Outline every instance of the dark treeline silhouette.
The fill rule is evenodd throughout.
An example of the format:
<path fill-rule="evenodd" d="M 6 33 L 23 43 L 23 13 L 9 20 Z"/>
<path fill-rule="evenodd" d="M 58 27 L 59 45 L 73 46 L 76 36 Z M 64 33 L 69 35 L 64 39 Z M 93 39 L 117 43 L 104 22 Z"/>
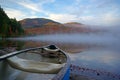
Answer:
<path fill-rule="evenodd" d="M 23 34 L 24 32 L 23 28 L 22 28 L 20 23 L 14 18 L 15 19 L 10 19 L 2 8 L 0 6 L 0 37 L 6 37 L 17 36 Z M 13 14 L 15 14 L 14 12 Z"/>

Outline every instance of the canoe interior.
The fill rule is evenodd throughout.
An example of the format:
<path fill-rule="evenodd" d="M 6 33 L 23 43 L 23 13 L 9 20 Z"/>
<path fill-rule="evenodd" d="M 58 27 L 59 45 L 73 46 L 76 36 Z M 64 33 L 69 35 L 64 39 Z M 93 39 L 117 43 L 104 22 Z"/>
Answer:
<path fill-rule="evenodd" d="M 46 80 L 51 79 L 57 74 L 44 74 L 32 73 L 19 70 L 11 67 L 7 62 L 8 61 L 1 61 L 0 64 L 0 80 Z"/>
<path fill-rule="evenodd" d="M 69 73 L 68 73 L 69 71 L 68 66 L 70 65 L 66 64 L 68 63 L 67 60 L 68 62 L 67 58 L 68 59 L 64 52 L 60 50 L 59 50 L 56 52 L 50 52 L 43 49 L 45 48 L 33 48 L 35 49 L 31 49 L 27 50 L 29 49 L 23 51 L 22 54 L 14 55 L 20 58 L 29 60 L 33 60 L 37 62 L 38 61 L 46 62 L 55 63 L 59 64 L 66 63 L 65 65 L 65 67 L 64 67 L 56 74 L 48 74 L 32 73 L 16 69 L 12 67 L 8 64 L 7 60 L 3 59 L 5 60 L 0 61 L 0 80 L 49 80 L 47 79 L 56 80 L 66 80 L 62 78 L 64 77 L 65 79 L 65 76 L 63 75 L 67 74 L 67 75 L 66 79 L 67 78 L 69 77 Z"/>

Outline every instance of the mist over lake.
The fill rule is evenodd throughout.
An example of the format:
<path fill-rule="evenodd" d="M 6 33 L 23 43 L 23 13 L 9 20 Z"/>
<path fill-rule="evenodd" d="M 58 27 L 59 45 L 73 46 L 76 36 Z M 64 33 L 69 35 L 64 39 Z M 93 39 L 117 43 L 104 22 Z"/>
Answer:
<path fill-rule="evenodd" d="M 56 45 L 62 49 L 67 52 L 71 59 L 71 61 L 73 64 L 88 68 L 93 69 L 104 71 L 113 72 L 111 73 L 120 75 L 119 66 L 120 68 L 120 45 L 119 41 L 120 41 L 119 31 L 115 30 L 116 29 L 112 30 L 112 29 L 105 32 L 95 33 L 88 33 L 68 34 L 54 34 L 40 35 L 30 36 L 14 38 L 9 38 L 7 39 L 13 42 L 13 43 L 18 42 L 24 42 L 23 46 L 24 48 L 31 47 L 36 47 L 43 46 L 51 44 L 55 44 Z M 110 79 L 105 79 L 108 80 Z"/>
<path fill-rule="evenodd" d="M 66 43 L 79 44 L 84 44 L 95 45 L 106 46 L 110 48 L 110 47 L 113 48 L 118 49 L 119 45 L 120 47 L 119 39 L 120 41 L 120 36 L 119 38 L 118 34 L 107 32 L 103 32 L 105 33 L 95 33 L 97 34 L 93 33 L 83 33 L 79 34 L 81 33 L 77 34 L 55 34 L 41 35 L 33 36 L 25 37 L 15 38 L 11 38 L 9 39 L 16 40 L 31 41 L 35 41 L 39 42 L 40 41 L 44 41 L 56 43 L 64 43 L 62 44 Z"/>

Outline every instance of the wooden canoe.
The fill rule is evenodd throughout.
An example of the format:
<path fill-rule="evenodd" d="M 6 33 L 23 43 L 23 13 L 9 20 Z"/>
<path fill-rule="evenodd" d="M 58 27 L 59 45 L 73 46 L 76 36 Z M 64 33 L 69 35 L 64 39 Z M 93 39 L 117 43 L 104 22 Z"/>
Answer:
<path fill-rule="evenodd" d="M 15 74 L 15 72 L 18 73 L 16 72 L 22 71 L 24 73 L 28 73 L 39 74 L 49 75 L 54 74 L 54 76 L 49 80 L 69 80 L 70 70 L 70 60 L 67 54 L 63 51 L 54 45 L 49 45 L 47 46 L 32 48 L 27 49 L 14 52 L 1 56 L 0 57 L 0 70 L 5 71 L 4 73 L 2 72 L 0 72 L 0 79 L 3 80 L 16 80 L 16 79 L 19 80 L 18 77 L 21 78 L 19 74 L 18 74 L 15 76 L 14 77 L 14 79 L 12 78 L 5 78 L 6 76 L 11 77 L 12 72 Z M 39 59 L 39 57 L 42 57 L 43 60 Z M 23 78 L 21 79 L 25 80 L 27 79 Z M 33 80 L 38 80 L 34 77 L 35 79 Z M 43 80 L 47 80 L 45 79 L 40 79 Z M 10 74 L 11 72 L 10 76 L 9 75 L 9 72 Z M 28 76 L 30 74 L 26 75 Z"/>

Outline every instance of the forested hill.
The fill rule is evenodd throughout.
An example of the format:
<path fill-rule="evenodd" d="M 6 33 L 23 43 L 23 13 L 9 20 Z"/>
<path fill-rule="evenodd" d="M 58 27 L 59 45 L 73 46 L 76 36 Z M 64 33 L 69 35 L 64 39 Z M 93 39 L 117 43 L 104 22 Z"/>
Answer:
<path fill-rule="evenodd" d="M 24 19 L 18 22 L 22 23 L 21 24 L 23 28 L 32 28 L 43 27 L 47 24 L 49 23 L 59 25 L 61 24 L 59 23 L 49 19 L 43 18 L 27 18 L 25 19 Z"/>
<path fill-rule="evenodd" d="M 24 33 L 24 30 L 22 28 L 20 23 L 14 18 L 15 19 L 10 19 L 2 8 L 0 6 L 0 37 L 5 37 L 16 36 L 20 35 Z M 14 13 L 13 12 L 13 14 L 14 14 Z"/>
<path fill-rule="evenodd" d="M 87 33 L 91 32 L 95 32 L 99 31 L 95 29 L 91 29 L 87 26 L 81 23 L 75 22 L 71 22 L 63 24 L 50 19 L 42 18 L 28 18 L 24 19 L 20 21 L 19 21 L 24 29 L 27 36 L 28 35 L 32 35 L 47 34 L 60 34 L 58 33 L 62 34 L 61 33 L 63 34 L 68 33 L 66 34 L 71 33 Z"/>

